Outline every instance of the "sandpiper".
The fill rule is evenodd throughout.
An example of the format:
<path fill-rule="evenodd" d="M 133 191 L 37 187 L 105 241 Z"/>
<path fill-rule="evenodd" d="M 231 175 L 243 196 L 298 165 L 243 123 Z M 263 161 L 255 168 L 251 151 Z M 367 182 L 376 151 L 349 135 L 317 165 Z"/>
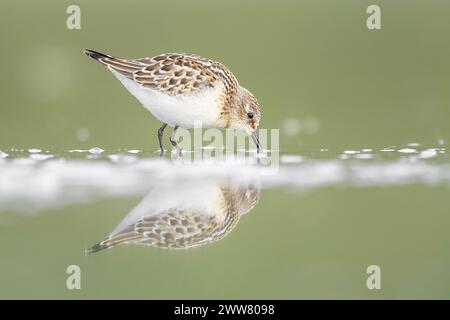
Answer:
<path fill-rule="evenodd" d="M 85 48 L 84 53 L 106 66 L 128 90 L 135 97 L 157 118 L 164 123 L 158 130 L 158 138 L 161 154 L 164 150 L 162 140 L 163 132 L 167 125 L 174 127 L 170 139 L 171 143 L 178 151 L 182 151 L 175 139 L 176 130 L 181 127 L 188 129 L 200 126 L 204 128 L 228 128 L 244 130 L 251 136 L 257 147 L 258 153 L 261 148 L 258 136 L 258 127 L 261 117 L 260 107 L 254 95 L 240 85 L 232 72 L 219 62 L 188 53 L 172 53 L 162 54 L 152 57 L 133 59 L 118 58 Z"/>
<path fill-rule="evenodd" d="M 237 224 L 241 216 L 252 210 L 260 199 L 260 188 L 256 181 L 238 185 L 221 181 L 210 180 L 206 181 L 173 181 L 169 180 L 160 183 L 148 193 L 140 203 L 129 213 L 109 236 L 109 237 L 86 250 L 86 253 L 92 253 L 122 244 L 139 244 L 168 249 L 188 249 L 198 247 L 222 239 L 230 233 Z"/>

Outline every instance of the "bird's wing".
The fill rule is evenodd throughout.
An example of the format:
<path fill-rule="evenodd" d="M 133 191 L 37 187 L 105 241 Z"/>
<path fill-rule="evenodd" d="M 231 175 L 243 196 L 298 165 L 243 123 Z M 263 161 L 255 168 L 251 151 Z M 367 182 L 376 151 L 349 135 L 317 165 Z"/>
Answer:
<path fill-rule="evenodd" d="M 209 242 L 216 240 L 224 235 L 222 231 L 223 225 L 216 217 L 204 215 L 204 212 L 189 211 L 184 209 L 172 208 L 158 214 L 144 217 L 137 222 L 128 226 L 117 233 L 112 234 L 106 239 L 86 250 L 89 254 L 124 243 L 133 243 L 149 245 L 164 248 L 170 248 L 179 249 L 196 247 Z"/>
<path fill-rule="evenodd" d="M 186 93 L 192 93 L 205 88 L 214 86 L 220 78 L 211 68 L 213 62 L 207 59 L 201 58 L 197 56 L 186 54 L 163 54 L 152 58 L 145 58 L 136 60 L 137 62 L 147 64 L 147 66 L 133 73 L 133 80 L 140 84 L 144 88 L 154 89 L 172 95 L 178 95 Z"/>
<path fill-rule="evenodd" d="M 85 53 L 105 65 L 110 69 L 116 71 L 139 84 L 142 88 L 155 89 L 170 95 L 178 95 L 186 93 L 192 93 L 205 88 L 215 86 L 217 82 L 221 80 L 224 85 L 227 92 L 229 93 L 237 88 L 238 82 L 234 75 L 224 66 L 219 62 L 188 53 L 174 53 L 162 54 L 151 58 L 129 59 L 124 59 L 102 54 L 92 50 L 85 50 Z"/>

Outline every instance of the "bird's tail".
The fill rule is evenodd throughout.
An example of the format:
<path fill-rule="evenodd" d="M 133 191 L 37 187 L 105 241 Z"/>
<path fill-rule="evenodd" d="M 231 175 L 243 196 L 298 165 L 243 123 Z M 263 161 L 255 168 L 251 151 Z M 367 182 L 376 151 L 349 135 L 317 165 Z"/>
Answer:
<path fill-rule="evenodd" d="M 113 239 L 107 239 L 98 243 L 97 243 L 90 247 L 85 250 L 86 254 L 90 254 L 95 253 L 101 251 L 105 249 L 108 249 L 113 247 L 120 243 L 120 242 Z"/>
<path fill-rule="evenodd" d="M 101 59 L 116 59 L 113 57 L 99 52 L 89 49 L 84 49 L 84 54 L 100 62 L 101 62 Z"/>
<path fill-rule="evenodd" d="M 102 250 L 109 248 L 109 246 L 104 244 L 100 242 L 86 249 L 85 252 L 86 254 L 90 254 L 95 253 Z"/>
<path fill-rule="evenodd" d="M 111 248 L 119 244 L 132 243 L 134 242 L 139 243 L 140 239 L 141 241 L 143 236 L 133 231 L 135 229 L 128 230 L 128 229 L 124 232 L 111 235 L 106 239 L 96 244 L 85 250 L 86 254 L 90 254 L 95 253 L 102 250 Z M 129 228 L 134 228 L 133 226 Z"/>
<path fill-rule="evenodd" d="M 98 52 L 94 50 L 88 49 L 84 49 L 84 54 L 90 57 L 106 66 L 111 70 L 118 72 L 123 75 L 130 79 L 133 79 L 133 73 L 138 70 L 142 69 L 144 66 L 139 62 L 135 60 L 128 60 L 112 56 Z"/>

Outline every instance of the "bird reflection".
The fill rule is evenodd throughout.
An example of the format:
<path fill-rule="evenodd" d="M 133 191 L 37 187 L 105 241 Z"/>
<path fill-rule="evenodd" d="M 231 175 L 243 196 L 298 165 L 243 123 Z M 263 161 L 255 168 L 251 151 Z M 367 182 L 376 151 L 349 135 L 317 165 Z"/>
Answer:
<path fill-rule="evenodd" d="M 129 213 L 109 236 L 108 238 L 87 249 L 87 253 L 92 253 L 122 244 L 130 243 L 147 245 L 161 248 L 180 249 L 186 249 L 198 247 L 221 239 L 230 233 L 237 224 L 241 216 L 251 210 L 259 200 L 260 192 L 260 187 L 254 183 L 236 184 L 228 182 L 196 180 L 197 181 L 166 181 L 154 187 L 134 209 Z"/>

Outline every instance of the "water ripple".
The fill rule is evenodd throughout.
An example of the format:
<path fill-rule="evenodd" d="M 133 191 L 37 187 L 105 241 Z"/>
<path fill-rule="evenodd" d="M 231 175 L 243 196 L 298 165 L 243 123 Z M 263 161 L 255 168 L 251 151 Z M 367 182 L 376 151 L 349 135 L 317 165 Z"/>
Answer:
<path fill-rule="evenodd" d="M 119 152 L 107 152 L 97 147 L 89 150 L 75 149 L 57 154 L 46 151 L 41 151 L 32 153 L 28 150 L 8 150 L 9 155 L 5 152 L 0 152 L 0 211 L 12 210 L 34 212 L 44 208 L 73 203 L 86 202 L 108 197 L 143 195 L 152 187 L 165 180 L 225 179 L 238 183 L 245 183 L 257 179 L 263 188 L 274 188 L 287 187 L 293 190 L 304 190 L 332 186 L 357 187 L 402 185 L 416 183 L 427 185 L 450 184 L 450 164 L 445 156 L 445 147 L 425 149 L 412 153 L 396 153 L 397 157 L 383 158 L 387 154 L 382 152 L 374 153 L 367 148 L 357 152 L 327 152 L 327 159 L 295 154 L 281 154 L 278 162 L 269 173 L 263 171 L 264 166 L 254 164 L 257 157 L 252 156 L 248 157 L 237 156 L 221 160 L 207 159 L 191 161 L 175 161 L 132 149 Z M 316 154 L 324 155 L 319 148 Z"/>

